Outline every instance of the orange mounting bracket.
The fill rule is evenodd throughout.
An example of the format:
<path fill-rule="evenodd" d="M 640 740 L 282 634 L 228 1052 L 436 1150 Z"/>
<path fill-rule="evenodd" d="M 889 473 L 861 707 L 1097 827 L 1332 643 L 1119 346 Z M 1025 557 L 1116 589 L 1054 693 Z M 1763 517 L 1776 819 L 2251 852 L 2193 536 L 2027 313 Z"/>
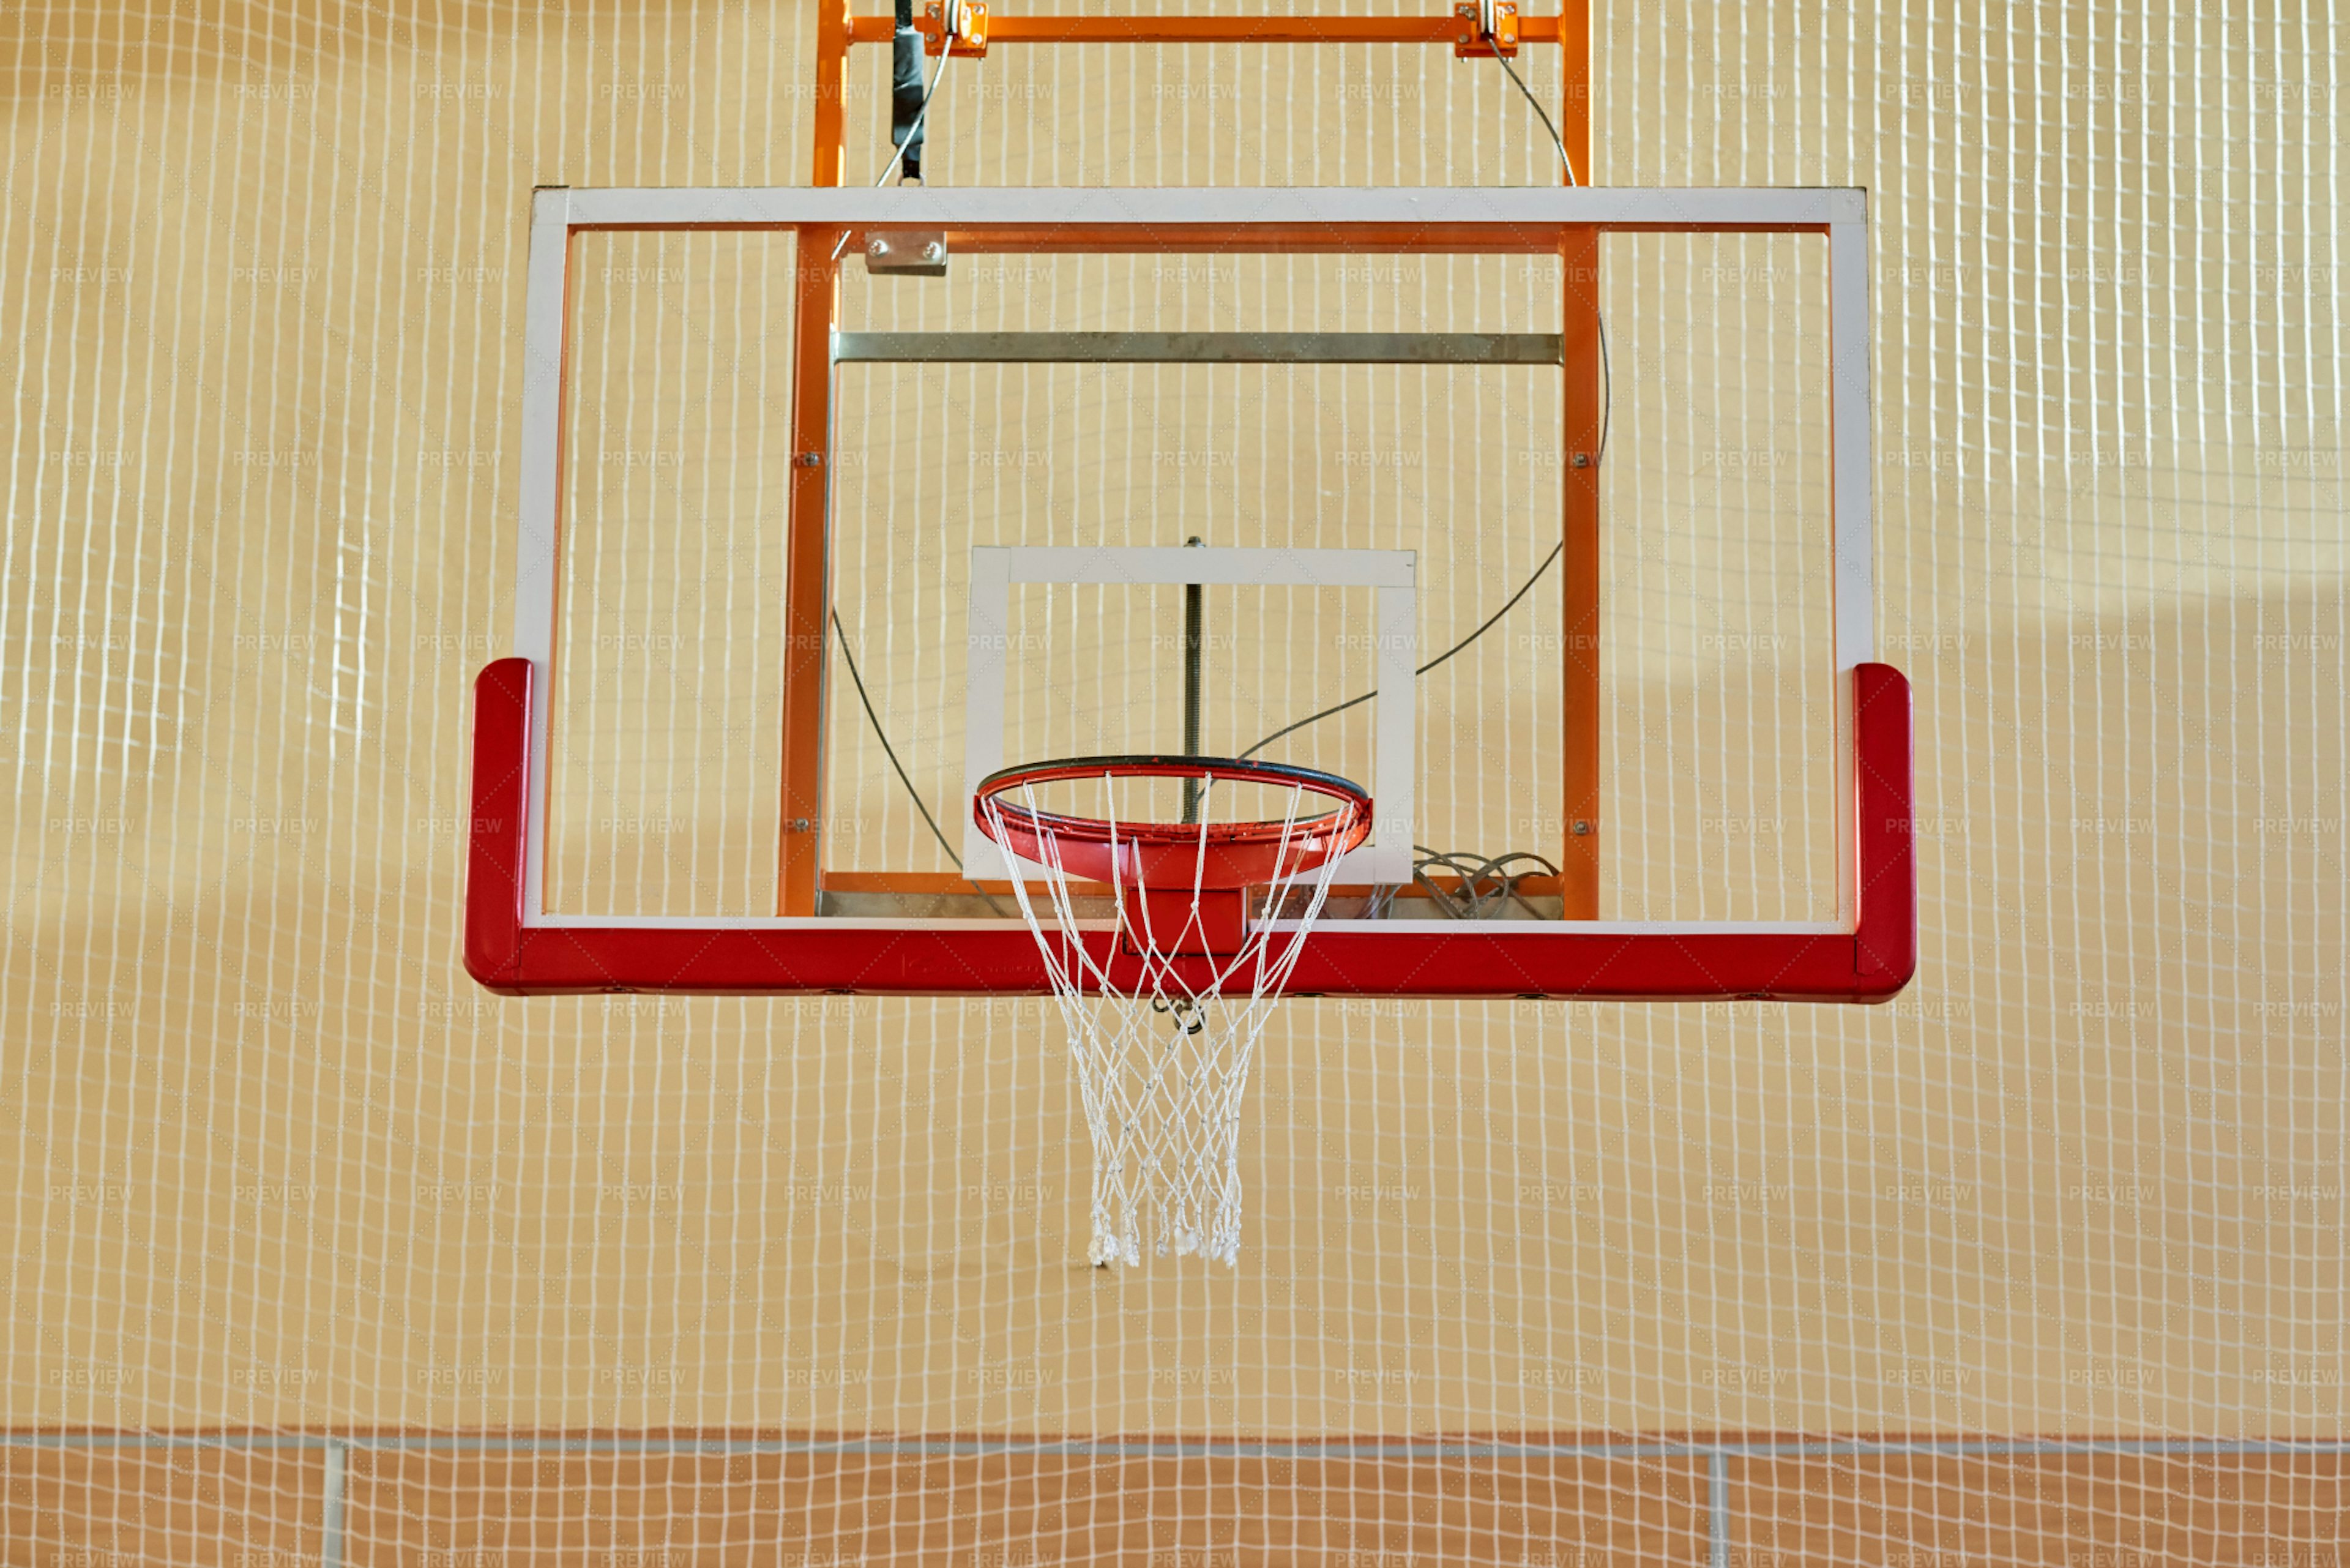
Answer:
<path fill-rule="evenodd" d="M 1514 0 L 1459 0 L 1454 14 L 1465 24 L 1455 39 L 1455 57 L 1464 58 L 1493 56 L 1514 57 L 1519 51 L 1518 7 Z M 1480 16 L 1490 7 L 1490 38 L 1481 36 L 1487 29 Z"/>
<path fill-rule="evenodd" d="M 925 54 L 937 57 L 950 43 L 954 56 L 983 58 L 987 52 L 988 30 L 988 6 L 985 0 L 928 0 L 920 30 L 925 37 Z"/>

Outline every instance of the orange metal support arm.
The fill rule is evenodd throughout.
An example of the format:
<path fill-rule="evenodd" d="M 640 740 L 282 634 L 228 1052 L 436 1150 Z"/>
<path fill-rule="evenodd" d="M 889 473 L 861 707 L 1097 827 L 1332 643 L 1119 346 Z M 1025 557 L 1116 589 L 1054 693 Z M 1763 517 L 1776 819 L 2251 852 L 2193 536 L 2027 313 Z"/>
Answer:
<path fill-rule="evenodd" d="M 832 594 L 825 549 L 828 493 L 827 472 L 795 461 L 788 494 L 785 664 L 783 673 L 782 770 L 775 911 L 781 916 L 810 915 L 818 906 L 821 838 L 807 828 L 820 815 L 822 796 L 824 637 Z M 792 426 L 795 454 L 822 453 L 827 444 L 831 390 L 830 335 L 837 315 L 838 267 L 832 246 L 797 235 L 794 313 L 795 348 L 792 373 Z M 818 0 L 811 184 L 837 187 L 844 176 L 847 62 L 852 23 L 847 0 Z"/>

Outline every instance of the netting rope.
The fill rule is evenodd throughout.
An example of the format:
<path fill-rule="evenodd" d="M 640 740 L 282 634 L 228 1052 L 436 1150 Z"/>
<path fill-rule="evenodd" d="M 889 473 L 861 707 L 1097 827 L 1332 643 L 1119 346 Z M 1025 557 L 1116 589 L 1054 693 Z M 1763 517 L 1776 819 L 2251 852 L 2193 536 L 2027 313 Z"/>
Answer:
<path fill-rule="evenodd" d="M 1242 1106 L 1256 1046 L 1326 900 L 1339 857 L 1328 852 L 1331 841 L 1352 842 L 1362 806 L 1352 800 L 1312 820 L 1299 815 L 1313 792 L 1299 784 L 1287 790 L 1267 881 L 1236 945 L 1222 953 L 1201 912 L 1211 858 L 1212 777 L 1203 780 L 1184 913 L 1172 929 L 1152 909 L 1144 857 L 1123 855 L 1113 796 L 1116 773 L 1102 774 L 1114 920 L 1081 920 L 1078 889 L 1055 825 L 1070 823 L 1039 809 L 1033 785 L 1021 786 L 1016 809 L 996 794 L 979 797 L 982 823 L 999 843 L 1032 840 L 1047 907 L 1041 916 L 1027 878 L 1016 870 L 1011 885 L 1022 916 L 1042 955 L 1067 1033 L 1094 1156 L 1089 1257 L 1094 1263 L 1140 1264 L 1146 1232 L 1159 1254 L 1200 1255 L 1236 1265 L 1243 1210 L 1238 1141 Z"/>

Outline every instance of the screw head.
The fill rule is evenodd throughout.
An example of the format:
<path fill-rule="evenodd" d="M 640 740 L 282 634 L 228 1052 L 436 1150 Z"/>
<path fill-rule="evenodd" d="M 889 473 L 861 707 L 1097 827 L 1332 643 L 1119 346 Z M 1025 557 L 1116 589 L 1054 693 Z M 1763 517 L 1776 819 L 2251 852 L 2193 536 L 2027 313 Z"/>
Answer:
<path fill-rule="evenodd" d="M 868 254 L 878 257 L 888 254 L 889 249 L 887 241 L 878 238 L 868 240 L 866 247 Z"/>
<path fill-rule="evenodd" d="M 1586 452 L 1578 452 L 1574 453 L 1572 459 L 1573 466 L 1578 469 L 1588 468 L 1591 464 L 1591 456 Z"/>
<path fill-rule="evenodd" d="M 945 254 L 943 244 L 933 240 L 923 244 L 921 254 L 924 261 L 934 263 L 942 259 Z"/>
<path fill-rule="evenodd" d="M 1575 836 L 1588 836 L 1592 830 L 1591 823 L 1586 819 L 1575 819 L 1572 825 L 1572 831 Z"/>
<path fill-rule="evenodd" d="M 808 832 L 811 825 L 809 819 L 805 817 L 795 817 L 792 822 L 792 831 L 799 833 Z"/>

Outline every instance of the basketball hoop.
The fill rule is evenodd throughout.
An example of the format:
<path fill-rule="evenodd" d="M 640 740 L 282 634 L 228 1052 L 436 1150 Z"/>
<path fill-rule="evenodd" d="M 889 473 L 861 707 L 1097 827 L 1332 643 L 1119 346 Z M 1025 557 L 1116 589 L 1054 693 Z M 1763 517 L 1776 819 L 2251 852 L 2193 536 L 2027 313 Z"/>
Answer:
<path fill-rule="evenodd" d="M 1041 869 L 1051 909 L 1040 919 L 1021 866 L 1014 866 L 1013 892 L 1044 960 L 1070 1034 L 1095 1158 L 1090 1260 L 1139 1264 L 1146 1212 L 1159 1253 L 1200 1254 L 1236 1263 L 1241 1212 L 1237 1149 L 1240 1109 L 1254 1048 L 1326 898 L 1336 863 L 1370 834 L 1373 801 L 1342 777 L 1283 764 L 1191 756 L 1107 756 L 1029 764 L 988 774 L 974 794 L 974 821 L 1011 855 Z M 1113 806 L 1119 780 L 1170 778 L 1197 783 L 1195 822 L 1119 822 Z M 1218 784 L 1249 784 L 1287 792 L 1279 819 L 1212 821 Z M 1105 813 L 1092 817 L 1045 812 L 1035 802 L 1039 785 L 1098 780 Z M 1115 918 L 1111 933 L 1081 929 L 1077 902 L 1096 896 L 1080 884 L 1107 888 Z M 1321 815 L 1304 814 L 1315 795 L 1337 803 Z M 1252 920 L 1248 889 L 1263 889 Z"/>

